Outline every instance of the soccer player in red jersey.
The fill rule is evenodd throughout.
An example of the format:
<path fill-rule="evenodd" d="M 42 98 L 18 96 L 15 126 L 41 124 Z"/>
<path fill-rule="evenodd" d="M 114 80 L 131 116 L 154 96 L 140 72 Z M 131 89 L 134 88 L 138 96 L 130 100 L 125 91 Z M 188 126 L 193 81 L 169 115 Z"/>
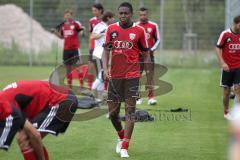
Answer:
<path fill-rule="evenodd" d="M 104 75 L 109 79 L 108 92 L 108 97 L 109 117 L 114 127 L 118 134 L 119 139 L 117 144 L 116 151 L 122 157 L 129 157 L 128 152 L 129 143 L 133 132 L 135 116 L 136 100 L 139 97 L 138 92 L 140 72 L 139 58 L 140 52 L 143 54 L 145 62 L 149 62 L 148 44 L 146 39 L 146 35 L 144 29 L 132 22 L 133 9 L 131 4 L 127 2 L 121 3 L 118 9 L 120 22 L 109 25 L 106 34 L 105 42 L 104 46 L 105 48 L 102 59 L 103 61 Z M 121 102 L 125 102 L 125 113 L 126 119 L 125 124 L 125 128 L 123 129 L 119 116 Z M 112 64 L 109 67 L 109 61 Z M 110 51 L 112 56 L 110 57 Z M 148 65 L 145 65 L 147 69 Z M 147 74 L 150 72 L 146 72 Z"/>
<path fill-rule="evenodd" d="M 220 85 L 223 87 L 223 97 L 224 113 L 224 117 L 231 120 L 231 116 L 228 112 L 229 104 L 229 96 L 231 89 L 232 86 L 234 86 L 234 90 L 236 97 L 236 103 L 240 103 L 240 85 L 239 87 L 240 81 L 240 16 L 236 16 L 233 20 L 233 24 L 232 27 L 222 32 L 217 42 L 216 49 L 217 56 L 222 70 L 221 79 Z"/>
<path fill-rule="evenodd" d="M 25 134 L 28 138 L 28 142 L 30 142 L 34 151 L 34 157 L 40 160 L 46 160 L 45 158 L 43 146 L 41 139 L 41 137 L 39 133 L 25 117 L 19 110 L 14 107 L 15 106 L 8 101 L 7 101 L 2 98 L 2 92 L 0 92 L 0 149 L 6 150 L 6 152 L 9 148 L 16 133 L 20 131 L 20 130 L 25 133 Z"/>
<path fill-rule="evenodd" d="M 73 69 L 72 66 L 80 63 L 80 46 L 79 42 L 78 33 L 82 34 L 85 27 L 81 25 L 82 24 L 78 21 L 73 20 L 73 11 L 69 9 L 66 9 L 64 13 L 64 17 L 66 21 L 63 24 L 60 29 L 60 31 L 55 30 L 54 33 L 60 38 L 64 39 L 64 43 L 63 60 L 66 67 L 67 73 L 67 82 L 70 88 L 72 88 L 72 74 L 70 74 Z M 79 81 L 81 76 L 81 75 L 79 70 Z"/>
<path fill-rule="evenodd" d="M 153 22 L 148 19 L 148 9 L 144 7 L 143 7 L 139 9 L 139 16 L 140 20 L 141 21 L 137 22 L 138 25 L 144 28 L 147 36 L 148 43 L 150 50 L 150 57 L 152 65 L 152 70 L 149 70 L 153 73 L 151 75 L 153 76 L 154 74 L 154 51 L 156 50 L 160 43 L 160 38 L 159 29 L 157 24 Z M 149 87 L 152 86 L 153 86 L 153 78 L 152 78 L 150 82 L 152 83 L 146 85 L 146 88 L 148 92 L 148 104 L 150 105 L 154 105 L 158 102 L 157 101 L 154 97 L 153 87 Z M 142 64 L 143 60 L 141 56 L 140 58 L 141 66 L 141 70 L 145 69 L 144 68 Z M 142 103 L 142 99 L 137 100 L 137 104 L 141 104 Z"/>
<path fill-rule="evenodd" d="M 74 94 L 72 94 L 70 90 L 60 87 L 56 86 L 45 81 L 38 81 L 21 81 L 13 83 L 4 88 L 2 94 L 1 92 L 0 98 L 4 103 L 8 103 L 12 105 L 15 109 L 23 113 L 26 117 L 38 131 L 43 139 L 48 133 L 55 135 L 65 132 L 75 112 L 77 107 L 77 99 Z M 30 138 L 27 133 L 22 129 L 17 136 L 17 140 L 20 147 L 25 160 L 34 160 L 34 158 L 37 158 L 35 153 L 36 153 L 32 143 L 30 143 Z M 47 149 L 42 145 L 45 155 L 45 159 L 48 159 Z"/>
<path fill-rule="evenodd" d="M 91 38 L 91 35 L 95 26 L 102 21 L 102 16 L 104 12 L 104 6 L 103 8 L 102 4 L 98 3 L 94 3 L 96 4 L 93 4 L 92 9 L 92 14 L 95 16 L 93 17 L 89 20 L 89 30 L 90 36 L 89 41 L 90 45 L 89 54 L 89 61 L 91 62 L 93 61 L 92 56 L 93 56 L 94 44 L 94 40 L 95 39 Z"/>

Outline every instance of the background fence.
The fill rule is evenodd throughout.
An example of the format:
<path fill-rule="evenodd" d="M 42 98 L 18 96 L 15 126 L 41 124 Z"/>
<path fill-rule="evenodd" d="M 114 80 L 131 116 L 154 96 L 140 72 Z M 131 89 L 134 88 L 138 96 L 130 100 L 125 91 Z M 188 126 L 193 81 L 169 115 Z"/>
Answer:
<path fill-rule="evenodd" d="M 109 0 L 23 0 L 0 0 L 0 23 L 4 22 L 5 25 L 0 25 L 0 34 L 10 34 L 10 40 L 0 36 L 0 55 L 1 57 L 0 64 L 16 64 L 53 65 L 61 62 L 62 52 L 62 43 L 49 33 L 50 28 L 55 26 L 63 20 L 63 11 L 67 8 L 72 8 L 75 14 L 75 19 L 80 21 L 88 30 L 88 21 L 92 16 L 91 7 L 94 2 L 101 2 L 106 10 L 112 10 L 117 14 L 117 8 L 121 2 L 128 1 L 132 3 L 134 7 L 134 20 L 138 21 L 138 9 L 141 5 L 150 9 L 150 20 L 157 22 L 159 24 L 161 35 L 161 46 L 156 54 L 157 61 L 163 64 L 171 66 L 180 66 L 201 67 L 205 66 L 214 67 L 217 65 L 216 57 L 214 53 L 215 44 L 219 35 L 224 28 L 230 26 L 233 16 L 239 13 L 240 9 L 240 0 L 151 0 L 119 0 L 117 1 Z M 88 54 L 88 31 L 81 39 L 81 49 L 83 54 Z M 5 12 L 1 12 L 7 4 L 15 4 L 16 8 L 7 9 Z M 18 7 L 25 12 L 18 11 Z M 20 14 L 26 14 L 25 16 Z M 12 27 L 14 29 L 8 29 Z"/>

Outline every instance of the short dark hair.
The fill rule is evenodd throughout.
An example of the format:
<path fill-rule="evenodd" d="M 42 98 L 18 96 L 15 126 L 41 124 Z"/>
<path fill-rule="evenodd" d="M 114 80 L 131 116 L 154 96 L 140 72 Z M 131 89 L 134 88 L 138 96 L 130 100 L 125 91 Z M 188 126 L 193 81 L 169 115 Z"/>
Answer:
<path fill-rule="evenodd" d="M 236 24 L 240 23 L 240 15 L 239 15 L 235 17 L 234 16 L 233 22 Z"/>
<path fill-rule="evenodd" d="M 133 13 L 133 9 L 132 5 L 128 2 L 123 2 L 123 4 L 122 2 L 118 8 L 119 9 L 121 7 L 125 7 L 129 8 L 131 13 Z"/>
<path fill-rule="evenodd" d="M 113 12 L 107 11 L 105 12 L 104 13 L 102 17 L 102 21 L 105 22 L 107 22 L 109 17 L 110 18 L 111 18 L 115 16 Z"/>
<path fill-rule="evenodd" d="M 147 11 L 149 10 L 145 7 L 142 7 L 138 10 L 141 11 Z"/>
<path fill-rule="evenodd" d="M 95 3 L 91 6 L 99 10 L 101 10 L 102 15 L 104 12 L 104 8 L 101 3 Z"/>

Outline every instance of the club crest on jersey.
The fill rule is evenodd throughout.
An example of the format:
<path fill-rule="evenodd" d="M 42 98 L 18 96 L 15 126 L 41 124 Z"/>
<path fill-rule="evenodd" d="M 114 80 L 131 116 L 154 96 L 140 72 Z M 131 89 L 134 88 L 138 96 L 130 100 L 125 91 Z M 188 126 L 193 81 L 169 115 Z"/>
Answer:
<path fill-rule="evenodd" d="M 110 34 L 111 39 L 115 39 L 118 35 L 118 32 L 115 31 Z"/>
<path fill-rule="evenodd" d="M 152 28 L 147 28 L 147 32 L 150 33 L 152 32 Z"/>
<path fill-rule="evenodd" d="M 135 39 L 136 35 L 137 34 L 131 33 L 130 32 L 129 37 L 132 41 L 133 40 Z"/>
<path fill-rule="evenodd" d="M 229 38 L 231 37 L 227 38 L 227 42 L 231 42 L 231 38 Z"/>
<path fill-rule="evenodd" d="M 73 25 L 71 25 L 70 28 L 72 30 L 76 27 Z"/>

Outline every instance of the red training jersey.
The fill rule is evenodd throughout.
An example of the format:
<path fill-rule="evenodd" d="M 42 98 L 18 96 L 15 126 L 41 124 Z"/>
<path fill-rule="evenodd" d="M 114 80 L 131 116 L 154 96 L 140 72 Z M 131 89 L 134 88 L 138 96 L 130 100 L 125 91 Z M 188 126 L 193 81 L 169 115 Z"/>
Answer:
<path fill-rule="evenodd" d="M 89 21 L 89 33 L 92 33 L 93 29 L 97 24 L 101 22 L 101 19 L 99 19 L 96 17 L 92 17 Z M 94 49 L 94 39 L 90 39 L 90 49 Z"/>
<path fill-rule="evenodd" d="M 78 33 L 79 31 L 82 27 L 81 23 L 78 21 L 71 20 L 66 22 L 62 25 L 61 32 L 64 38 L 64 50 L 75 50 L 80 48 L 78 36 Z"/>
<path fill-rule="evenodd" d="M 221 33 L 216 45 L 217 47 L 222 49 L 222 55 L 223 59 L 227 65 L 228 65 L 230 69 L 233 69 L 240 68 L 240 32 L 239 34 L 233 33 L 234 32 L 230 29 L 227 29 Z"/>
<path fill-rule="evenodd" d="M 66 98 L 68 94 L 68 90 L 66 89 L 62 89 L 62 88 L 58 90 L 57 86 L 55 86 L 46 81 L 40 81 L 34 80 L 36 81 L 23 81 L 15 82 L 5 87 L 1 93 L 0 94 L 0 109 L 5 110 L 1 112 L 3 112 L 5 117 L 11 114 L 12 106 L 17 108 L 25 114 L 27 118 L 31 119 L 33 118 L 44 109 L 44 108 L 53 106 L 60 102 Z M 1 104 L 2 102 L 3 104 L 2 106 Z M 1 118 L 2 113 L 0 117 Z"/>
<path fill-rule="evenodd" d="M 146 21 L 148 22 L 137 22 L 137 26 L 138 25 L 144 28 L 146 33 L 146 37 L 148 41 L 149 48 L 152 48 L 158 39 L 159 41 L 160 39 L 159 29 L 157 24 L 151 21 Z"/>
<path fill-rule="evenodd" d="M 112 46 L 111 51 L 112 49 L 111 69 L 110 73 L 113 79 L 126 79 L 140 77 L 140 73 L 139 58 L 140 50 L 145 51 L 149 50 L 148 49 L 148 44 L 146 38 L 146 34 L 143 28 L 139 26 L 134 23 L 131 27 L 125 29 L 120 26 L 119 22 L 113 24 L 109 26 L 106 33 L 105 44 L 106 45 L 112 42 Z"/>

